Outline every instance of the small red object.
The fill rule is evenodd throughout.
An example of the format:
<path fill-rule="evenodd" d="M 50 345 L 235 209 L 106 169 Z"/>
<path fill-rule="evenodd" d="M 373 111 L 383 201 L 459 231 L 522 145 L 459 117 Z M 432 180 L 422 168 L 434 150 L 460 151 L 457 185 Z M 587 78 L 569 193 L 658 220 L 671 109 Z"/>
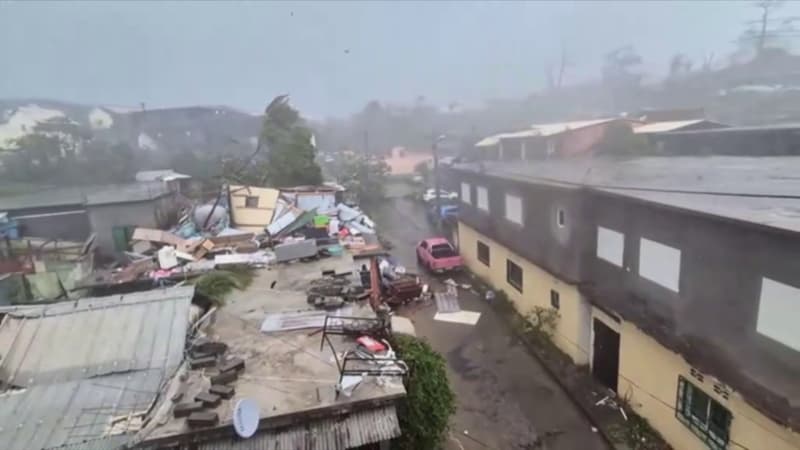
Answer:
<path fill-rule="evenodd" d="M 368 336 L 362 336 L 356 339 L 357 343 L 359 344 L 371 352 L 374 353 L 382 352 L 386 350 L 386 346 L 382 343 Z"/>

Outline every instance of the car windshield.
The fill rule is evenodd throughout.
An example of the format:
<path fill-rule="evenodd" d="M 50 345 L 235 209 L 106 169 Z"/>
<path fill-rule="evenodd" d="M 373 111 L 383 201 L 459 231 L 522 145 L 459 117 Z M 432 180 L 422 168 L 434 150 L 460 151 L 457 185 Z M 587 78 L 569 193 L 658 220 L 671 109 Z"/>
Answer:
<path fill-rule="evenodd" d="M 447 258 L 457 256 L 457 254 L 453 248 L 448 244 L 438 244 L 432 246 L 431 253 L 433 257 L 437 259 L 442 258 Z"/>

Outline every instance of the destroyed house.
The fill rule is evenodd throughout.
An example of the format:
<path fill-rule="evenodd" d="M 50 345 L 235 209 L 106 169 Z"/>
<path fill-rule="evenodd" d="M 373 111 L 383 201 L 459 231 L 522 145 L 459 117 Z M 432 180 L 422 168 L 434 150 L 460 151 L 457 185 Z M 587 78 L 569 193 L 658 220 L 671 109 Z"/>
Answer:
<path fill-rule="evenodd" d="M 3 317 L 0 323 L 0 380 L 2 387 L 0 406 L 0 448 L 7 450 L 33 450 L 55 448 L 82 448 L 115 449 L 131 445 L 134 434 L 142 428 L 143 420 L 158 397 L 162 386 L 174 373 L 182 362 L 194 287 L 182 287 L 43 305 L 0 308 Z"/>
<path fill-rule="evenodd" d="M 110 255 L 126 250 L 130 235 L 135 227 L 163 228 L 176 221 L 176 196 L 161 181 L 104 186 L 85 186 L 73 188 L 50 189 L 28 194 L 0 198 L 0 211 L 8 212 L 8 217 L 16 221 L 20 236 L 25 236 L 52 239 L 85 240 L 92 232 L 96 233 L 96 242 L 99 253 Z"/>
<path fill-rule="evenodd" d="M 587 365 L 596 379 L 625 400 L 677 449 L 727 448 L 736 444 L 748 448 L 792 449 L 800 447 L 800 337 L 795 321 L 800 300 L 800 243 L 800 200 L 795 195 L 800 185 L 789 181 L 800 167 L 800 158 L 686 157 L 580 161 L 548 161 L 529 165 L 497 163 L 457 166 L 451 174 L 458 183 L 462 205 L 457 234 L 459 249 L 470 269 L 504 291 L 522 314 L 539 307 L 557 309 L 560 317 L 552 341 L 577 365 Z"/>

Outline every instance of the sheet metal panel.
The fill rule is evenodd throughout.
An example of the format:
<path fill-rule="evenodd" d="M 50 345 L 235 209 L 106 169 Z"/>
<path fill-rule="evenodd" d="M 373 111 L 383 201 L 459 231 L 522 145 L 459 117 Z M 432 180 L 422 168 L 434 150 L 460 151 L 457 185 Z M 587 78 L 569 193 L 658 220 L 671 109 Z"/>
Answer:
<path fill-rule="evenodd" d="M 0 450 L 15 450 L 55 448 L 66 445 L 70 448 L 108 449 L 117 448 L 129 439 L 127 433 L 135 431 L 136 425 L 128 416 L 132 413 L 145 411 L 153 402 L 166 379 L 172 375 L 182 361 L 193 287 L 152 290 L 145 292 L 46 305 L 1 308 L 7 315 L 0 326 L 0 354 L 6 356 L 0 364 L 0 376 L 22 388 L 0 393 Z M 110 427 L 115 416 L 120 420 L 113 432 Z"/>
<path fill-rule="evenodd" d="M 259 433 L 249 439 L 241 440 L 210 441 L 199 445 L 197 450 L 343 450 L 392 439 L 402 435 L 394 404 L 389 406 L 356 412 L 346 416 L 320 420 L 274 432 Z"/>
<path fill-rule="evenodd" d="M 5 308 L 8 315 L 0 326 L 0 353 L 5 356 L 0 364 L 0 378 L 16 386 L 28 386 L 59 381 L 73 380 L 115 372 L 177 366 L 182 359 L 190 303 L 193 295 L 193 287 L 165 289 L 102 298 L 92 298 L 83 300 L 9 310 Z"/>

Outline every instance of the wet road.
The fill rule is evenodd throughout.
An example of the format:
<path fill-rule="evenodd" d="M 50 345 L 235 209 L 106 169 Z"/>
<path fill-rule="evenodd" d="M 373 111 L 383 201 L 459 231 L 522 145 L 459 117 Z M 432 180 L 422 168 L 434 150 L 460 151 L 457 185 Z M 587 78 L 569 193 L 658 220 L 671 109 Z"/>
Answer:
<path fill-rule="evenodd" d="M 462 309 L 481 312 L 481 317 L 476 326 L 434 321 L 435 306 L 409 308 L 399 312 L 414 321 L 418 335 L 427 338 L 433 347 L 446 357 L 451 384 L 456 392 L 458 409 L 451 421 L 450 438 L 447 443 L 447 450 L 518 449 L 603 449 L 607 447 L 588 422 L 538 363 L 513 336 L 505 322 L 481 300 L 467 290 L 460 289 L 459 303 Z M 425 218 L 422 206 L 406 197 L 388 199 L 372 216 L 380 232 L 393 243 L 392 254 L 412 271 L 416 268 L 414 245 L 422 238 L 435 235 Z M 442 280 L 425 276 L 434 289 L 442 288 Z"/>

